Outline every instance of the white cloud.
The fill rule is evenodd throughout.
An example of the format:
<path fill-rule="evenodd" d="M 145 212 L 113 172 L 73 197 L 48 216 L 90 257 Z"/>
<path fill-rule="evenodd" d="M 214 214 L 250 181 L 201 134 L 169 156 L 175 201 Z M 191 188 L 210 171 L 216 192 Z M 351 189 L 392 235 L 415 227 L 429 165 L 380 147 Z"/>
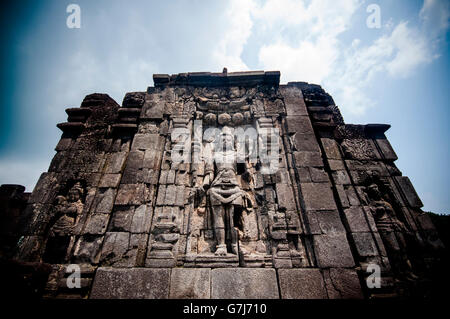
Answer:
<path fill-rule="evenodd" d="M 225 33 L 212 53 L 215 61 L 220 66 L 227 67 L 229 71 L 239 71 L 248 70 L 248 66 L 241 60 L 241 55 L 248 38 L 251 34 L 251 31 L 253 24 L 251 16 L 251 12 L 254 7 L 253 1 L 249 0 L 232 0 L 225 14 L 226 17 L 229 22 L 228 28 L 228 32 Z"/>
<path fill-rule="evenodd" d="M 334 64 L 338 53 L 332 40 L 325 37 L 317 40 L 317 42 L 303 41 L 297 47 L 293 47 L 282 41 L 278 43 L 264 46 L 259 50 L 259 59 L 265 69 L 276 69 L 281 71 L 283 82 L 294 81 L 299 80 L 320 83 L 325 77 L 329 75 L 330 71 Z"/>
<path fill-rule="evenodd" d="M 339 54 L 340 45 L 337 37 L 349 27 L 351 17 L 359 6 L 359 2 L 355 0 L 341 1 L 330 4 L 330 2 L 319 0 L 314 0 L 307 6 L 304 1 L 285 0 L 281 1 L 269 0 L 255 12 L 255 16 L 264 27 L 262 29 L 269 29 L 272 33 L 277 35 L 277 39 L 272 43 L 262 46 L 259 52 L 259 60 L 264 69 L 280 69 L 283 82 L 299 80 L 319 83 L 331 73 Z M 297 36 L 293 38 L 282 35 L 288 28 Z"/>
<path fill-rule="evenodd" d="M 362 3 L 352 0 L 335 2 L 331 5 L 329 1 L 317 0 L 307 1 L 283 0 L 269 0 L 260 6 L 256 6 L 253 16 L 260 30 L 277 35 L 260 47 L 258 55 L 260 65 L 265 69 L 277 69 L 281 71 L 282 82 L 298 80 L 322 84 L 330 91 L 343 110 L 357 115 L 364 113 L 367 108 L 375 106 L 377 102 L 367 96 L 365 92 L 376 76 L 385 73 L 394 78 L 404 78 L 410 76 L 420 66 L 429 63 L 438 56 L 432 44 L 449 26 L 449 2 L 433 0 L 425 0 L 420 16 L 421 24 L 414 28 L 405 20 L 395 25 L 391 18 L 385 23 L 381 36 L 368 45 L 362 46 L 360 39 L 354 39 L 348 47 L 339 37 L 351 27 L 352 20 Z"/>

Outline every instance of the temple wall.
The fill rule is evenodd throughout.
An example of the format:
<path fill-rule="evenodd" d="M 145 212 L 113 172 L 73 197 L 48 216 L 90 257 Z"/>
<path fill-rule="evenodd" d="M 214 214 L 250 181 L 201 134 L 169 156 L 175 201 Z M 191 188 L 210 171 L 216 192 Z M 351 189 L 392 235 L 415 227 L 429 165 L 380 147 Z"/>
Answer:
<path fill-rule="evenodd" d="M 69 122 L 58 124 L 63 133 L 48 171 L 43 173 L 29 199 L 23 217 L 27 222 L 15 255 L 18 260 L 51 264 L 53 268 L 46 286 L 46 297 L 143 298 L 357 298 L 396 293 L 395 279 L 402 276 L 414 276 L 426 267 L 424 256 L 442 246 L 431 223 L 421 211 L 422 204 L 410 182 L 395 166 L 396 155 L 384 134 L 389 125 L 346 125 L 333 100 L 320 86 L 299 82 L 279 86 L 279 72 L 240 72 L 236 73 L 195 73 L 172 75 L 154 75 L 154 85 L 145 92 L 126 93 L 121 107 L 106 94 L 89 94 L 78 108 L 67 109 Z M 234 168 L 224 169 L 215 157 L 222 154 L 216 143 L 227 134 L 232 137 Z M 367 267 L 371 264 L 380 265 L 382 272 L 382 288 L 377 291 L 366 289 Z M 68 289 L 66 281 L 70 264 L 81 266 L 82 289 Z M 224 244 L 220 245 L 219 215 L 225 216 Z M 236 150 L 244 150 L 242 159 Z M 258 150 L 257 156 L 252 156 L 252 150 Z"/>

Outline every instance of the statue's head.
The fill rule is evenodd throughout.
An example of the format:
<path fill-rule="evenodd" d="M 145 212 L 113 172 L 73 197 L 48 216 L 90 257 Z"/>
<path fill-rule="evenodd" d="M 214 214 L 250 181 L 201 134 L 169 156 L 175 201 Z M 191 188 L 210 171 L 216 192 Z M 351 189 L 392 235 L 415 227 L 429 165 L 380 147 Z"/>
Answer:
<path fill-rule="evenodd" d="M 375 200 L 377 200 L 381 198 L 381 194 L 379 190 L 378 185 L 374 183 L 373 183 L 367 187 L 367 190 L 369 197 Z"/>
<path fill-rule="evenodd" d="M 80 182 L 76 182 L 69 191 L 68 194 L 68 200 L 71 202 L 75 202 L 81 199 L 84 192 L 84 190 Z"/>
<path fill-rule="evenodd" d="M 226 150 L 230 150 L 234 149 L 234 134 L 231 128 L 225 126 L 220 134 L 220 142 L 222 147 Z"/>

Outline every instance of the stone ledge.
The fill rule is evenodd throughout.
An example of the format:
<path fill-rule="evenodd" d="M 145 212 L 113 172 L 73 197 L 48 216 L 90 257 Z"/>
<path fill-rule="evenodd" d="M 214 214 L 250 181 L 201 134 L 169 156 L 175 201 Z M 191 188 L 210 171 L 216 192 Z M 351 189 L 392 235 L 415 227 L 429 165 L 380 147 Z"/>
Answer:
<path fill-rule="evenodd" d="M 166 74 L 154 74 L 153 77 L 155 87 L 175 86 L 179 85 L 198 86 L 254 86 L 260 84 L 279 86 L 280 72 L 278 71 L 248 71 L 246 72 L 214 73 L 210 72 L 201 72 L 183 73 L 170 75 Z"/>

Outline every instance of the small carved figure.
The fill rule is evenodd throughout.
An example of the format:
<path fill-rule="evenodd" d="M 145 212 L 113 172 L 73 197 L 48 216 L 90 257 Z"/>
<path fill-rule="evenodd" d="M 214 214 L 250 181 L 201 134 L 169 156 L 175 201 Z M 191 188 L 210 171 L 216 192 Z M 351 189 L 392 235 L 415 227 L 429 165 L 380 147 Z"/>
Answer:
<path fill-rule="evenodd" d="M 68 192 L 67 197 L 61 195 L 56 198 L 56 213 L 57 219 L 53 226 L 52 225 L 51 234 L 54 236 L 62 236 L 69 235 L 78 222 L 79 217 L 82 212 L 83 208 L 82 198 L 84 190 L 78 181 Z"/>
<path fill-rule="evenodd" d="M 377 184 L 373 183 L 367 187 L 367 194 L 369 198 L 369 202 L 370 208 L 375 220 L 378 230 L 386 248 L 388 254 L 394 267 L 397 271 L 397 275 L 398 275 L 407 279 L 418 279 L 413 273 L 411 264 L 405 251 L 407 246 L 403 235 L 409 231 L 404 224 L 397 218 L 392 205 L 383 198 Z"/>

